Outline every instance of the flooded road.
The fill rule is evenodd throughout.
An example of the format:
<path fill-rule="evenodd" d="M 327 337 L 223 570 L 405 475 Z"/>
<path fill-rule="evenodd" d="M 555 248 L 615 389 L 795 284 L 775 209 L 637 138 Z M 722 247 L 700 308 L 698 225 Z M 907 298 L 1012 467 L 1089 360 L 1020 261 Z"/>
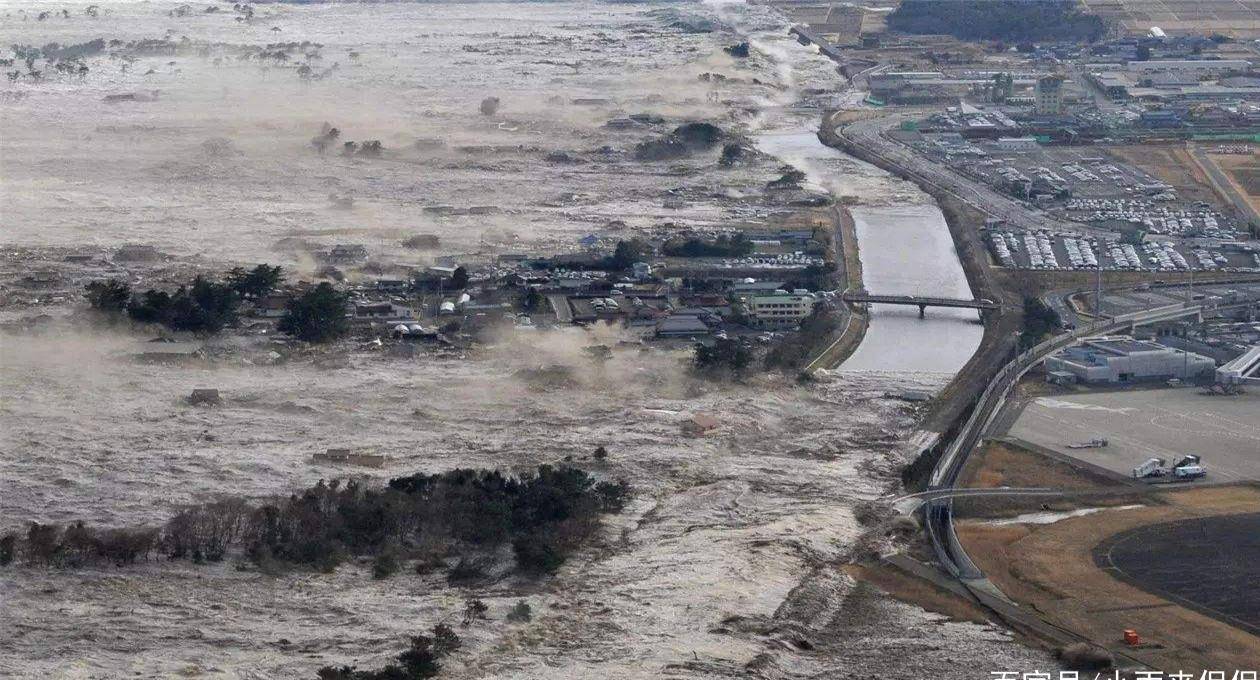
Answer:
<path fill-rule="evenodd" d="M 759 149 L 800 167 L 812 181 L 836 196 L 855 196 L 859 202 L 853 209 L 865 288 L 872 293 L 971 298 L 971 293 L 944 218 L 938 207 L 918 189 L 820 142 L 813 130 L 790 130 L 762 134 L 756 139 Z M 875 305 L 865 338 L 855 354 L 840 367 L 845 371 L 910 371 L 941 374 L 947 379 L 961 369 L 978 347 L 984 331 L 974 310 L 930 309 L 925 319 L 919 319 L 917 307 Z"/>

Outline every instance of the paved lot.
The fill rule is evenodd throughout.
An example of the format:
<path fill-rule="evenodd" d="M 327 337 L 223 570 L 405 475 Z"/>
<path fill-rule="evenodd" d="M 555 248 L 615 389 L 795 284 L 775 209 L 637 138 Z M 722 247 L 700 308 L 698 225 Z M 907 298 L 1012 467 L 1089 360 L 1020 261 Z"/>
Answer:
<path fill-rule="evenodd" d="M 1184 454 L 1199 454 L 1208 472 L 1207 481 L 1260 480 L 1260 391 L 1232 397 L 1202 395 L 1197 387 L 1102 393 L 1084 393 L 1038 398 L 1027 405 L 1010 430 L 1010 435 L 1126 475 L 1138 464 L 1151 457 L 1165 458 L 1169 463 Z M 1109 439 L 1110 444 L 1107 448 L 1077 450 L 1066 448 L 1069 444 L 1085 442 L 1098 437 Z"/>
<path fill-rule="evenodd" d="M 1254 634 L 1260 635 L 1260 589 L 1254 586 L 1260 579 L 1260 514 L 1209 517 L 1147 526 L 1124 532 L 1097 547 L 1094 552 L 1095 563 L 1125 581 L 1148 592 L 1174 601 Z"/>

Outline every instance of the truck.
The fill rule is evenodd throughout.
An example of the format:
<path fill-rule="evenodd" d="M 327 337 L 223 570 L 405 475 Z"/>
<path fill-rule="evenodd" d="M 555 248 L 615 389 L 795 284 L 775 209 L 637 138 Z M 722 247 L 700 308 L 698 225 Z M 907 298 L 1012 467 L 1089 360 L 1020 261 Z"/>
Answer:
<path fill-rule="evenodd" d="M 1206 470 L 1201 466 L 1196 464 L 1177 467 L 1173 469 L 1173 478 L 1179 480 L 1190 480 L 1206 476 Z"/>
<path fill-rule="evenodd" d="M 1190 454 L 1186 454 L 1173 465 L 1172 472 L 1174 479 L 1181 480 L 1190 480 L 1206 476 L 1206 470 L 1201 464 L 1201 460 L 1198 455 Z"/>
<path fill-rule="evenodd" d="M 1132 474 L 1135 479 L 1166 476 L 1167 472 L 1164 459 L 1152 457 L 1132 469 Z"/>

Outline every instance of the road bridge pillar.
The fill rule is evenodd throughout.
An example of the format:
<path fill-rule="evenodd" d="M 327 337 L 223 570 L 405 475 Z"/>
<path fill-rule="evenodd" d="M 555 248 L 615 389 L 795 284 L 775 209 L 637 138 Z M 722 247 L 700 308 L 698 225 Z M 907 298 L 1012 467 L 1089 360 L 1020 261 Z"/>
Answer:
<path fill-rule="evenodd" d="M 924 304 L 918 304 L 919 314 L 919 319 L 925 319 L 926 305 Z"/>

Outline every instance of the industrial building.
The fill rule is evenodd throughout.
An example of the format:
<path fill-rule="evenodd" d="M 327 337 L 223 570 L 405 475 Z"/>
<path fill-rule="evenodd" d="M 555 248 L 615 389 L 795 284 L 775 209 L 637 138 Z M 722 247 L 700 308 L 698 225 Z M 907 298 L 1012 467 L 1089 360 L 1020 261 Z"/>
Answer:
<path fill-rule="evenodd" d="M 1079 346 L 1068 348 L 1047 359 L 1045 364 L 1049 380 L 1057 382 L 1105 383 L 1110 384 L 1175 378 L 1186 380 L 1212 374 L 1216 362 L 1209 357 L 1168 347 L 1152 342 L 1135 340 L 1127 336 L 1108 336 L 1087 339 Z"/>

